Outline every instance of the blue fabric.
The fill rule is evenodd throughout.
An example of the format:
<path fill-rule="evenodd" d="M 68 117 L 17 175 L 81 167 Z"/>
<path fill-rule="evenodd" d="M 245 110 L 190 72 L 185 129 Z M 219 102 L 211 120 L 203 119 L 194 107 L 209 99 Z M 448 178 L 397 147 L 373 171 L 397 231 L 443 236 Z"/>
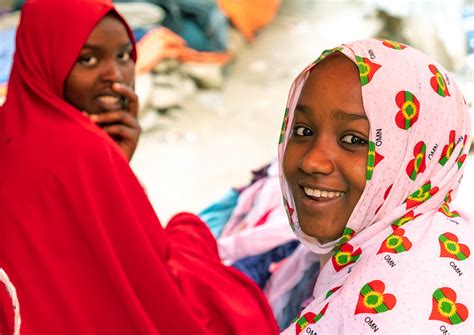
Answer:
<path fill-rule="evenodd" d="M 277 247 L 267 252 L 262 254 L 243 258 L 231 265 L 245 274 L 253 280 L 262 288 L 264 287 L 271 274 L 269 270 L 271 264 L 279 261 L 291 255 L 300 243 L 299 241 L 294 240 Z"/>
<path fill-rule="evenodd" d="M 149 29 L 138 27 L 140 28 L 137 28 L 133 29 L 133 34 L 135 38 L 136 42 L 140 41 L 146 34 L 149 30 Z"/>
<path fill-rule="evenodd" d="M 20 10 L 23 5 L 24 4 L 26 0 L 14 0 L 12 4 L 12 9 L 15 10 Z"/>
<path fill-rule="evenodd" d="M 237 204 L 240 193 L 234 189 L 230 189 L 223 197 L 200 212 L 198 215 L 209 227 L 213 235 L 217 238 L 220 236 L 225 225 L 229 220 Z"/>
<path fill-rule="evenodd" d="M 0 31 L 0 42 L 1 40 L 0 47 L 0 84 L 6 83 L 8 80 L 12 65 L 13 61 L 13 56 L 15 48 L 15 39 L 16 29 L 8 29 Z"/>
<path fill-rule="evenodd" d="M 225 16 L 218 7 L 215 0 L 153 0 L 153 2 L 159 5 L 165 10 L 166 14 L 163 25 L 167 27 L 182 37 L 187 42 L 188 46 L 199 51 L 223 51 L 227 50 L 228 32 L 229 23 Z"/>
<path fill-rule="evenodd" d="M 226 51 L 227 49 L 229 23 L 227 18 L 218 7 L 215 0 L 145 0 L 145 1 L 159 6 L 165 11 L 166 15 L 163 22 L 163 26 L 167 27 L 180 36 L 185 40 L 189 47 L 199 51 Z M 114 2 L 135 2 L 144 0 L 114 0 Z"/>
<path fill-rule="evenodd" d="M 464 7 L 463 20 L 466 32 L 467 48 L 467 53 L 470 54 L 474 54 L 474 4 Z"/>
<path fill-rule="evenodd" d="M 320 261 L 314 263 L 305 271 L 301 280 L 291 290 L 289 294 L 289 300 L 280 315 L 276 315 L 277 321 L 281 331 L 286 329 L 299 314 L 305 306 L 305 302 L 312 298 L 315 283 L 320 271 Z"/>

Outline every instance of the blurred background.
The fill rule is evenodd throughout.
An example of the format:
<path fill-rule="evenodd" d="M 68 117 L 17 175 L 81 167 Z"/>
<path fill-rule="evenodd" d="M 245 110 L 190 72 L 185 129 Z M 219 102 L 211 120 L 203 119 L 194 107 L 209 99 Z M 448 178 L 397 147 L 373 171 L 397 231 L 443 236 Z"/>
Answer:
<path fill-rule="evenodd" d="M 140 122 L 144 130 L 131 165 L 144 186 L 163 224 L 178 211 L 198 212 L 221 197 L 231 188 L 248 184 L 253 176 L 252 172 L 270 163 L 276 156 L 277 143 L 288 91 L 294 77 L 323 51 L 344 42 L 369 37 L 380 37 L 412 45 L 431 55 L 455 75 L 471 108 L 474 102 L 474 0 L 358 0 L 162 0 L 115 2 L 132 27 L 138 43 L 139 59 L 137 65 L 136 89 L 141 101 Z M 24 1 L 0 0 L 0 105 L 4 99 L 14 46 L 14 35 L 19 16 L 18 11 Z M 466 183 L 474 186 L 472 176 Z"/>

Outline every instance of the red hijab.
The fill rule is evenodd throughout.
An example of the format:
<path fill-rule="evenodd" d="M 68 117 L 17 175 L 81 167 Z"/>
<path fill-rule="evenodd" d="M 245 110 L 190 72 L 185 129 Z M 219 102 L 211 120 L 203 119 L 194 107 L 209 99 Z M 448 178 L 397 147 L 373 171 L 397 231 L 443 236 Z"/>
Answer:
<path fill-rule="evenodd" d="M 196 217 L 190 214 L 179 214 L 163 230 L 143 190 L 118 147 L 104 132 L 63 99 L 63 85 L 91 31 L 104 15 L 114 10 L 110 0 L 31 0 L 24 5 L 17 35 L 17 44 L 6 103 L 0 110 L 0 266 L 8 275 L 17 292 L 22 321 L 21 334 L 255 334 L 274 334 L 278 331 L 270 309 L 258 287 L 240 273 L 220 263 L 215 242 L 207 227 Z M 0 334 L 11 334 L 13 328 L 12 303 L 3 287 L 0 291 Z"/>

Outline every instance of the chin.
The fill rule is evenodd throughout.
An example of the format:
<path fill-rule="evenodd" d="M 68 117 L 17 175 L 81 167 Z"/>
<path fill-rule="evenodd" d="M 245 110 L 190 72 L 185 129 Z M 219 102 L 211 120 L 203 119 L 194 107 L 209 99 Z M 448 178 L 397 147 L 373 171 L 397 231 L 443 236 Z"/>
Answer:
<path fill-rule="evenodd" d="M 338 239 L 342 236 L 343 232 L 343 228 L 340 233 L 332 233 L 317 231 L 316 232 L 314 228 L 312 229 L 307 229 L 307 225 L 305 228 L 305 225 L 300 222 L 301 230 L 308 236 L 312 237 L 316 239 L 322 244 L 323 244 L 334 241 Z"/>
<path fill-rule="evenodd" d="M 309 229 L 305 229 L 303 225 L 301 225 L 301 229 L 305 235 L 315 238 L 322 243 L 325 243 L 330 238 L 324 234 L 319 233 L 314 231 L 314 230 Z"/>

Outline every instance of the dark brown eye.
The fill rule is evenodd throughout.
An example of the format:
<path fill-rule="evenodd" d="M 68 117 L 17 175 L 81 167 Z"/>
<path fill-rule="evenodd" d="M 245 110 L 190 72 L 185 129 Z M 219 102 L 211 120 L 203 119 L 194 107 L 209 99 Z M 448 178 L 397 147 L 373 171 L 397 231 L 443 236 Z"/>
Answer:
<path fill-rule="evenodd" d="M 346 135 L 340 140 L 343 142 L 348 144 L 357 145 L 363 145 L 367 144 L 367 141 L 357 136 L 353 135 Z"/>
<path fill-rule="evenodd" d="M 312 136 L 313 134 L 312 130 L 306 127 L 300 126 L 296 126 L 294 129 L 294 134 L 295 132 L 296 136 Z"/>
<path fill-rule="evenodd" d="M 92 55 L 83 55 L 79 57 L 78 62 L 79 63 L 85 66 L 93 66 L 97 64 L 98 62 L 98 58 Z"/>
<path fill-rule="evenodd" d="M 119 53 L 118 56 L 117 56 L 120 61 L 126 63 L 124 62 L 128 62 L 131 58 L 131 52 L 121 52 L 123 53 Z"/>

